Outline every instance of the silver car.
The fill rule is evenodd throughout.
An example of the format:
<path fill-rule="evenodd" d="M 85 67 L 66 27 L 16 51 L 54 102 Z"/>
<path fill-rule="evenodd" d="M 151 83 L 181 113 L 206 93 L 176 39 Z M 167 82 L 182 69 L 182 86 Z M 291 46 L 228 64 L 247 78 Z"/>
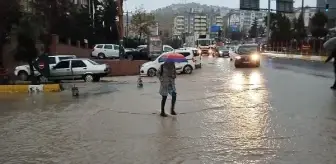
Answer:
<path fill-rule="evenodd" d="M 76 59 L 70 59 L 64 60 L 60 62 L 50 70 L 50 76 L 47 80 L 78 80 L 82 79 L 87 82 L 96 82 L 100 81 L 100 78 L 106 76 L 110 73 L 110 69 L 108 65 L 104 64 L 100 64 L 92 60 L 85 58 L 78 58 Z"/>

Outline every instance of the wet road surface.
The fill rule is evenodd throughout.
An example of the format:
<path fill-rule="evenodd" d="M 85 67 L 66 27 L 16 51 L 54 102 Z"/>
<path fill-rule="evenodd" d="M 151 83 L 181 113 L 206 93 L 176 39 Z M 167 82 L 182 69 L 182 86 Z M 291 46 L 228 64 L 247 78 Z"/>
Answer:
<path fill-rule="evenodd" d="M 128 77 L 114 78 L 114 81 L 94 84 L 79 83 L 81 97 L 72 99 L 70 92 L 66 91 L 58 94 L 42 94 L 29 96 L 21 94 L 0 95 L 0 150 L 0 163 L 4 164 L 35 163 L 58 163 L 65 164 L 69 163 L 92 164 L 100 163 L 127 164 L 131 163 L 144 164 L 154 164 L 241 163 L 318 164 L 336 164 L 336 98 L 329 88 L 333 81 L 328 68 L 322 69 L 317 73 L 307 64 L 300 66 L 294 63 L 266 58 L 263 62 L 261 68 L 235 69 L 230 61 L 226 59 L 204 59 L 203 69 L 194 71 L 193 75 L 179 75 L 177 81 L 178 98 L 176 110 L 180 113 L 177 117 L 160 118 L 157 113 L 159 109 L 160 97 L 157 92 L 159 85 L 156 78 L 144 78 L 144 89 L 136 88 L 136 77 Z M 329 76 L 318 76 L 325 73 Z M 166 107 L 170 107 L 169 100 Z"/>

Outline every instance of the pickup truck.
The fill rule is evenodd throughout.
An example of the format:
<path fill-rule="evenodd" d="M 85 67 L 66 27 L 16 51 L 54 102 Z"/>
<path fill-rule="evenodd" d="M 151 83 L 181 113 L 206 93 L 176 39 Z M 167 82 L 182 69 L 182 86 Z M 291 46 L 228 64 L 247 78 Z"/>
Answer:
<path fill-rule="evenodd" d="M 28 80 L 28 79 L 31 74 L 30 70 L 29 65 L 19 65 L 21 66 L 17 66 L 14 71 L 15 76 L 18 76 L 20 80 L 24 81 Z M 52 68 L 58 63 L 61 61 L 69 59 L 73 59 L 77 57 L 74 55 L 57 55 L 55 56 L 49 56 L 49 64 L 50 68 Z M 35 68 L 34 75 L 38 75 L 39 73 Z"/>

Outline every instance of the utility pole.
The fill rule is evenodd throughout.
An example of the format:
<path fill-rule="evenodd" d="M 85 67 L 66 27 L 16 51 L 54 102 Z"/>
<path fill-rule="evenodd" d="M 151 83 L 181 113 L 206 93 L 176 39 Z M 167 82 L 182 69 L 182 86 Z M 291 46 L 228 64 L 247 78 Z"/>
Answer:
<path fill-rule="evenodd" d="M 267 21 L 267 45 L 269 43 L 270 39 L 270 26 L 271 12 L 271 0 L 268 0 L 268 6 Z"/>
<path fill-rule="evenodd" d="M 126 37 L 128 37 L 129 33 L 129 11 L 127 11 L 126 14 Z"/>
<path fill-rule="evenodd" d="M 304 17 L 304 0 L 302 0 L 302 4 L 301 9 L 302 17 Z"/>

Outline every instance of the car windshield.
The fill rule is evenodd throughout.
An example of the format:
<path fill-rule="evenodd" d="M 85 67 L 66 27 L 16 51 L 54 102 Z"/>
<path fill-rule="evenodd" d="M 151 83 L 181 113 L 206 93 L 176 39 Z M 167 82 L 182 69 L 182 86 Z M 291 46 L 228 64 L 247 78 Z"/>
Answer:
<path fill-rule="evenodd" d="M 243 55 L 248 55 L 254 52 L 257 52 L 258 48 L 257 45 L 252 45 L 248 46 L 240 46 L 238 49 L 238 54 Z"/>
<path fill-rule="evenodd" d="M 201 46 L 209 46 L 211 44 L 211 40 L 197 40 L 197 44 Z"/>

